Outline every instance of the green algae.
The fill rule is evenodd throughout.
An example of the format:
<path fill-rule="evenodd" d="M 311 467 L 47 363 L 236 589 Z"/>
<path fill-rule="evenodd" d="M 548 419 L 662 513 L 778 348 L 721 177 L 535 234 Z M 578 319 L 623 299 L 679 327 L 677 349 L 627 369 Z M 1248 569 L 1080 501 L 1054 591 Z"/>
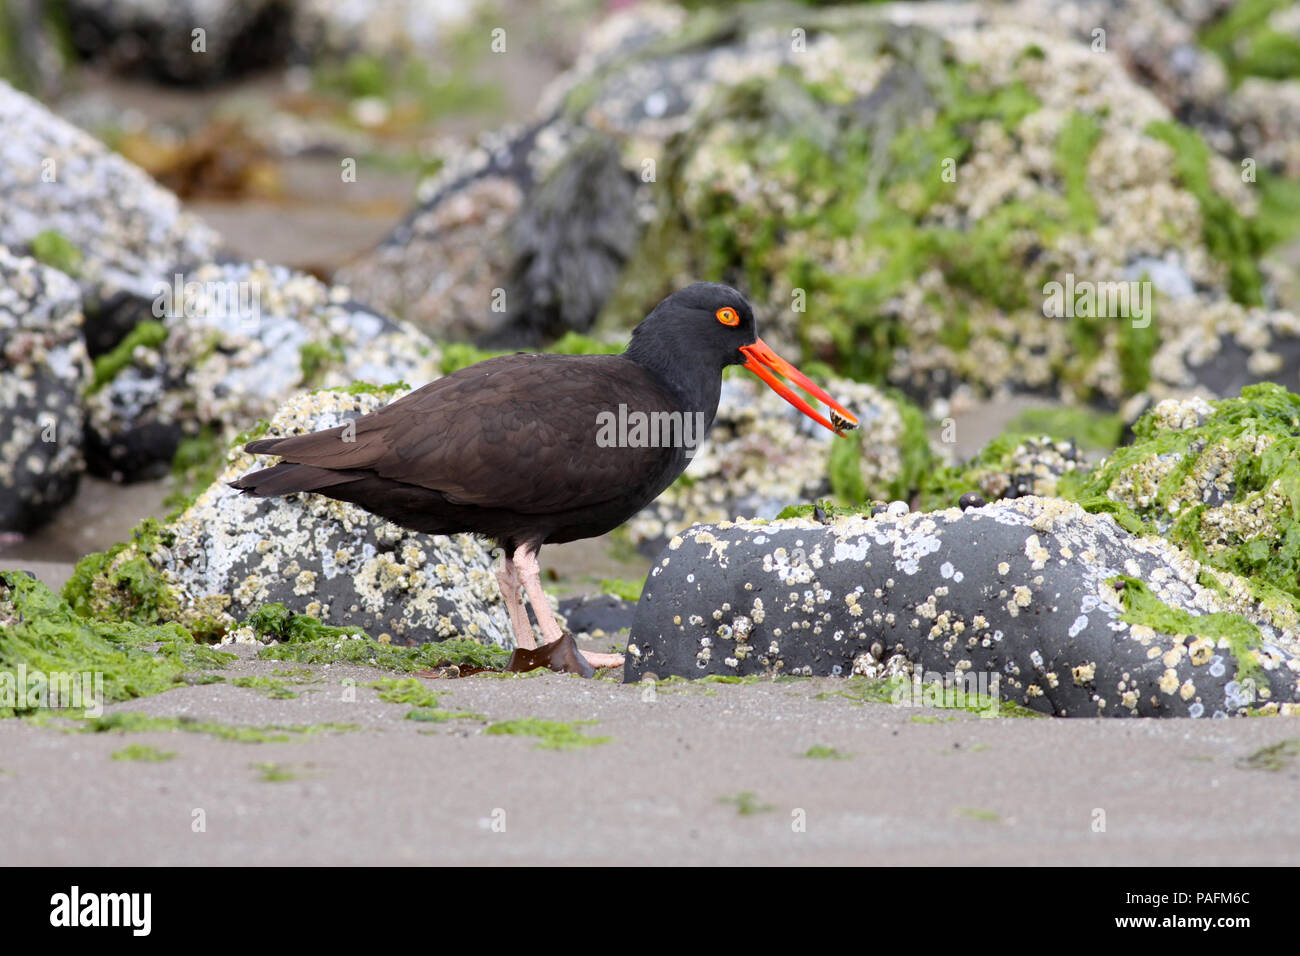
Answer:
<path fill-rule="evenodd" d="M 484 732 L 489 735 L 518 735 L 538 738 L 536 749 L 561 750 L 579 749 L 601 745 L 612 740 L 610 736 L 590 736 L 580 731 L 582 726 L 598 723 L 594 721 L 578 721 L 566 722 L 546 720 L 537 718 L 523 718 L 491 724 Z"/>
<path fill-rule="evenodd" d="M 275 762 L 258 762 L 250 764 L 250 768 L 258 772 L 260 781 L 269 783 L 287 782 L 299 779 L 307 775 L 302 772 L 299 765 Z"/>
<path fill-rule="evenodd" d="M 233 679 L 230 683 L 238 687 L 265 691 L 268 698 L 275 699 L 296 699 L 299 695 L 285 682 L 274 678 L 262 676 L 245 676 Z"/>
<path fill-rule="evenodd" d="M 1048 715 L 994 695 L 967 691 L 956 686 L 938 687 L 933 683 L 919 685 L 923 703 L 895 705 L 905 708 L 923 706 L 927 708 L 959 710 L 983 716 L 1026 718 L 1042 718 Z M 873 703 L 893 704 L 900 698 L 915 699 L 917 684 L 907 677 L 873 678 L 856 675 L 843 680 L 841 688 L 816 694 L 814 699 L 824 701 L 843 699 L 857 706 Z M 942 718 L 914 715 L 912 719 L 922 718 L 919 722 L 937 722 Z"/>
<path fill-rule="evenodd" d="M 413 707 L 430 709 L 439 707 L 439 697 L 418 679 L 413 677 L 406 678 L 385 678 L 365 685 L 379 691 L 378 696 L 380 700 L 391 703 L 405 704 Z"/>
<path fill-rule="evenodd" d="M 773 805 L 761 802 L 754 791 L 747 790 L 730 795 L 722 796 L 717 799 L 718 803 L 735 807 L 737 814 L 741 816 L 747 816 L 771 811 L 775 809 Z"/>
<path fill-rule="evenodd" d="M 445 664 L 500 669 L 508 662 L 510 652 L 494 645 L 485 645 L 469 639 L 455 638 L 408 647 L 381 643 L 357 628 L 329 626 L 313 617 L 292 612 L 282 604 L 265 604 L 244 621 L 259 637 L 283 642 L 260 649 L 258 657 L 307 664 L 353 663 L 406 672 L 426 670 Z"/>
<path fill-rule="evenodd" d="M 969 493 L 981 493 L 980 480 L 989 474 L 1004 474 L 1011 470 L 1016 448 L 1037 436 L 1028 433 L 1008 431 L 994 438 L 967 462 L 935 469 L 922 477 L 919 483 L 920 508 L 925 511 L 956 507 L 962 495 Z"/>
<path fill-rule="evenodd" d="M 992 823 L 1000 823 L 1002 819 L 999 813 L 985 809 L 972 807 L 959 807 L 954 810 L 955 815 L 981 822 Z"/>
<path fill-rule="evenodd" d="M 316 389 L 310 394 L 318 394 L 335 392 L 351 395 L 379 395 L 384 396 L 407 391 L 412 387 L 400 380 L 391 383 L 383 384 L 376 384 L 363 381 L 354 381 L 348 385 Z"/>
<path fill-rule="evenodd" d="M 195 660 L 186 658 L 179 646 L 193 640 L 182 630 L 152 630 L 140 634 L 132 625 L 110 625 L 78 616 L 69 605 L 41 583 L 18 571 L 0 571 L 0 602 L 13 606 L 13 619 L 0 628 L 0 672 L 15 673 L 21 665 L 29 673 L 102 675 L 104 704 L 152 695 L 177 687 Z M 0 718 L 37 710 L 36 706 L 17 707 L 0 705 Z M 135 645 L 161 639 L 170 652 L 152 653 Z"/>
<path fill-rule="evenodd" d="M 1092 152 L 1102 135 L 1101 126 L 1094 117 L 1087 113 L 1076 110 L 1071 113 L 1060 133 L 1057 143 L 1057 165 L 1064 182 L 1064 190 L 1071 224 L 1078 231 L 1086 233 L 1095 228 L 1098 222 L 1096 206 L 1087 187 L 1087 165 Z"/>
<path fill-rule="evenodd" d="M 1157 121 L 1147 125 L 1146 134 L 1167 144 L 1173 149 L 1176 173 L 1183 186 L 1197 199 L 1202 215 L 1203 238 L 1209 251 L 1228 268 L 1228 289 L 1234 300 L 1248 305 L 1262 305 L 1262 279 L 1256 261 L 1263 250 L 1262 238 L 1254 222 L 1241 214 L 1232 203 L 1213 188 L 1209 168 L 1212 151 L 1197 132 L 1174 121 Z"/>
<path fill-rule="evenodd" d="M 302 383 L 304 387 L 309 387 L 317 383 L 326 370 L 347 361 L 341 338 L 333 337 L 327 342 L 308 342 L 301 345 L 299 349 Z"/>
<path fill-rule="evenodd" d="M 859 431 L 854 431 L 844 438 L 832 441 L 827 466 L 827 472 L 832 492 L 839 501 L 851 504 L 864 501 L 868 495 L 867 483 L 862 473 L 862 462 L 863 434 Z"/>
<path fill-rule="evenodd" d="M 83 253 L 71 240 L 56 230 L 47 229 L 36 235 L 30 242 L 30 250 L 33 258 L 67 275 L 74 277 L 80 276 Z"/>
<path fill-rule="evenodd" d="M 93 362 L 93 377 L 86 390 L 87 396 L 96 393 L 115 378 L 122 370 L 133 363 L 135 348 L 142 347 L 148 349 L 159 349 L 167 339 L 169 332 L 161 322 L 150 319 L 139 322 L 112 350 L 95 358 Z"/>
<path fill-rule="evenodd" d="M 1270 19 L 1276 13 L 1293 6 L 1293 0 L 1242 0 L 1232 5 L 1202 30 L 1199 38 L 1202 45 L 1216 53 L 1223 62 L 1234 85 L 1249 76 L 1281 80 L 1300 76 L 1300 37 L 1280 32 L 1271 26 Z"/>
<path fill-rule="evenodd" d="M 178 445 L 171 462 L 171 478 L 173 486 L 164 501 L 164 506 L 170 509 L 169 518 L 179 515 L 192 503 L 195 497 L 214 482 L 225 463 L 228 449 L 211 426 L 204 424 L 197 434 L 184 437 Z"/>
<path fill-rule="evenodd" d="M 851 754 L 841 752 L 833 747 L 822 745 L 814 745 L 801 755 L 807 758 L 816 759 L 847 760 L 851 758 Z"/>
<path fill-rule="evenodd" d="M 174 751 L 163 751 L 149 745 L 141 744 L 133 744 L 112 753 L 111 759 L 122 761 L 145 762 L 166 762 L 174 759 L 178 754 Z"/>
<path fill-rule="evenodd" d="M 1056 406 L 1027 409 L 1017 415 L 1006 427 L 1008 433 L 1046 436 L 1056 440 L 1073 440 L 1081 449 L 1114 449 L 1122 439 L 1125 424 L 1121 416 L 1084 407 Z"/>
<path fill-rule="evenodd" d="M 132 530 L 128 541 L 116 544 L 107 551 L 90 554 L 78 561 L 69 580 L 63 588 L 63 597 L 78 615 L 100 619 L 133 621 L 140 623 L 158 623 L 177 619 L 182 614 L 175 593 L 162 572 L 147 559 L 159 545 L 171 546 L 173 533 L 157 520 L 149 517 Z M 127 554 L 130 545 L 135 549 Z"/>
<path fill-rule="evenodd" d="M 936 267 L 955 291 L 951 301 L 934 303 L 953 317 L 944 334 L 955 348 L 970 338 L 968 315 L 972 303 L 984 299 L 1006 307 L 1027 306 L 1042 281 L 1024 260 L 1029 237 L 1068 227 L 1066 202 L 1008 202 L 961 230 L 925 220 L 925 211 L 953 194 L 953 182 L 937 174 L 948 160 L 959 165 L 972 150 L 975 126 L 990 120 L 1013 128 L 1040 105 L 1021 83 L 983 91 L 967 69 L 950 64 L 932 93 L 941 101 L 933 123 L 864 123 L 848 106 L 828 101 L 825 92 L 787 72 L 726 88 L 694 127 L 671 144 L 662 165 L 663 205 L 604 314 L 639 314 L 664 291 L 662 275 L 689 273 L 720 281 L 742 282 L 757 300 L 774 300 L 800 288 L 818 307 L 796 316 L 805 358 L 824 358 L 849 377 L 885 384 L 897 349 L 907 344 L 910 333 L 889 303 Z M 780 202 L 733 195 L 722 183 L 693 182 L 692 159 L 697 149 L 717 152 L 710 164 L 747 169 L 755 179 L 782 183 Z M 816 250 L 848 242 L 858 245 L 872 269 L 837 271 Z M 712 130 L 733 127 L 736 134 L 720 145 Z M 829 333 L 833 349 L 820 344 Z"/>
<path fill-rule="evenodd" d="M 423 708 L 417 708 L 410 711 L 405 715 L 403 719 L 426 723 L 443 723 L 455 720 L 470 720 L 484 721 L 488 720 L 484 715 L 470 712 L 454 712 L 437 709 Z"/>
<path fill-rule="evenodd" d="M 322 734 L 334 734 L 360 730 L 359 725 L 334 722 L 314 724 L 275 724 L 257 725 L 231 724 L 185 716 L 177 717 L 159 717 L 136 712 L 116 712 L 67 726 L 62 729 L 92 733 L 127 733 L 182 732 L 201 734 L 232 742 L 257 744 L 264 743 L 282 743 Z"/>
<path fill-rule="evenodd" d="M 440 369 L 443 375 L 448 375 L 467 367 L 489 359 L 519 353 L 509 350 L 493 350 L 481 348 L 469 343 L 445 343 L 441 350 Z M 542 354 L 574 354 L 589 355 L 616 354 L 623 351 L 623 345 L 606 342 L 574 331 L 569 331 L 544 349 Z"/>
<path fill-rule="evenodd" d="M 1237 679 L 1263 677 L 1263 670 L 1251 650 L 1262 646 L 1262 635 L 1257 625 L 1238 614 L 1220 612 L 1196 616 L 1183 609 L 1170 606 L 1161 600 L 1144 581 L 1127 575 L 1120 575 L 1108 580 L 1108 584 L 1116 587 L 1125 611 L 1120 619 L 1131 624 L 1144 625 L 1164 634 L 1202 637 L 1227 644 L 1237 662 Z"/>
<path fill-rule="evenodd" d="M 1153 411 L 1134 424 L 1134 444 L 1118 449 L 1088 473 L 1075 473 L 1057 492 L 1078 502 L 1088 511 L 1110 510 L 1131 531 L 1163 535 L 1209 567 L 1246 577 L 1258 597 L 1287 602 L 1300 611 L 1300 397 L 1271 382 L 1244 387 L 1239 397 L 1210 402 L 1215 412 L 1194 429 L 1160 429 Z M 1282 516 L 1253 535 L 1209 524 L 1210 508 L 1203 501 L 1188 499 L 1187 482 L 1205 455 L 1221 455 L 1231 471 L 1231 503 L 1246 506 L 1270 494 L 1281 501 Z M 1159 481 L 1153 502 L 1143 507 L 1117 501 L 1123 483 L 1163 456 L 1177 462 Z M 1268 447 L 1256 454 L 1256 442 L 1268 438 Z"/>
<path fill-rule="evenodd" d="M 644 579 L 632 580 L 608 578 L 600 580 L 600 589 L 603 594 L 611 595 L 634 604 L 640 600 L 645 583 Z"/>
<path fill-rule="evenodd" d="M 1236 764 L 1239 768 L 1275 772 L 1291 768 L 1300 757 L 1300 738 L 1288 738 L 1275 744 L 1264 747 L 1245 757 L 1239 759 Z"/>

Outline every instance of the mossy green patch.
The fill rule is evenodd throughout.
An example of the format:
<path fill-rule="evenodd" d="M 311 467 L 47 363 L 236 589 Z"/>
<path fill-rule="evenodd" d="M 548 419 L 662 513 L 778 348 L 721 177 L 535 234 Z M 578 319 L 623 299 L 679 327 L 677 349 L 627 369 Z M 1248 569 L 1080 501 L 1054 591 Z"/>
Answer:
<path fill-rule="evenodd" d="M 845 438 L 836 440 L 831 443 L 827 467 L 828 476 L 832 492 L 839 501 L 848 504 L 860 503 L 867 498 L 867 485 L 862 473 L 862 457 L 863 436 L 861 432 L 855 431 L 848 434 Z"/>
<path fill-rule="evenodd" d="M 1249 305 L 1262 305 L 1262 279 L 1256 261 L 1263 248 L 1262 238 L 1254 222 L 1242 215 L 1232 203 L 1213 188 L 1209 167 L 1211 150 L 1196 131 L 1174 121 L 1156 121 L 1147 126 L 1146 134 L 1167 143 L 1173 150 L 1176 173 L 1183 186 L 1197 199 L 1202 215 L 1203 238 L 1209 251 L 1228 268 L 1228 290 L 1236 301 Z"/>
<path fill-rule="evenodd" d="M 115 378 L 122 370 L 133 363 L 135 350 L 141 348 L 157 350 L 165 343 L 169 332 L 161 322 L 153 320 L 146 320 L 139 323 L 110 351 L 95 358 L 93 364 L 93 378 L 86 391 L 87 395 L 96 393 Z"/>
<path fill-rule="evenodd" d="M 83 253 L 71 240 L 56 230 L 47 229 L 36 235 L 30 242 L 30 249 L 32 257 L 45 264 L 72 277 L 80 277 Z"/>
<path fill-rule="evenodd" d="M 281 743 L 326 733 L 334 734 L 354 731 L 360 729 L 358 725 L 345 723 L 242 725 L 203 720 L 187 716 L 177 717 L 157 717 L 135 712 L 117 712 L 83 721 L 65 728 L 69 730 L 96 733 L 136 733 L 177 731 L 207 735 L 223 740 L 244 743 Z"/>
<path fill-rule="evenodd" d="M 1183 609 L 1173 607 L 1160 600 L 1144 581 L 1127 575 L 1120 575 L 1107 581 L 1118 590 L 1125 612 L 1120 619 L 1132 624 L 1144 625 L 1166 634 L 1205 637 L 1216 642 L 1223 641 L 1229 646 L 1237 663 L 1237 679 L 1262 677 L 1264 671 L 1251 650 L 1262 646 L 1262 635 L 1257 625 L 1237 614 L 1222 612 L 1196 616 Z"/>
<path fill-rule="evenodd" d="M 199 493 L 211 485 L 224 465 L 228 449 L 211 426 L 203 425 L 197 434 L 187 436 L 180 441 L 171 463 L 171 474 L 172 488 L 163 502 L 173 517 L 184 511 Z"/>
<path fill-rule="evenodd" d="M 113 546 L 108 551 L 90 554 L 78 561 L 62 592 L 65 599 L 76 613 L 85 617 L 153 624 L 177 620 L 181 615 L 177 597 L 163 572 L 148 559 L 159 545 L 171 546 L 173 533 L 156 519 L 148 518 L 132 529 L 129 540 Z M 199 628 L 201 637 L 212 636 L 205 632 L 221 633 L 214 621 L 212 628 Z"/>
<path fill-rule="evenodd" d="M 1300 756 L 1300 738 L 1288 738 L 1277 743 L 1264 747 L 1237 761 L 1237 766 L 1243 769 L 1265 770 L 1275 772 L 1291 768 Z"/>
<path fill-rule="evenodd" d="M 1073 440 L 1080 448 L 1093 449 L 1114 449 L 1122 439 L 1125 423 L 1119 415 L 1076 406 L 1056 406 L 1027 409 L 1015 417 L 1007 426 L 1006 431 L 1015 434 L 1043 435 L 1058 440 Z"/>
<path fill-rule="evenodd" d="M 133 744 L 112 753 L 112 760 L 143 762 L 166 762 L 174 759 L 178 754 L 174 751 L 163 751 L 149 745 L 141 744 Z"/>
<path fill-rule="evenodd" d="M 719 797 L 717 803 L 734 806 L 738 815 L 747 816 L 774 810 L 773 805 L 761 802 L 753 791 L 746 790 L 730 795 Z"/>
<path fill-rule="evenodd" d="M 297 765 L 285 763 L 271 762 L 260 762 L 249 765 L 258 773 L 260 781 L 274 783 L 291 781 L 299 779 L 305 775 Z"/>
<path fill-rule="evenodd" d="M 233 679 L 231 683 L 235 686 L 265 691 L 268 697 L 274 699 L 294 699 L 298 697 L 298 693 L 294 691 L 285 682 L 271 677 L 261 676 L 245 676 Z"/>
<path fill-rule="evenodd" d="M 972 458 L 963 464 L 947 466 L 935 469 L 922 477 L 919 484 L 920 508 L 926 511 L 958 506 L 959 499 L 966 493 L 981 493 L 980 479 L 992 474 L 1004 474 L 1009 471 L 1017 448 L 1035 436 L 1027 433 L 1007 431 L 992 440 Z"/>
<path fill-rule="evenodd" d="M 346 386 L 324 388 L 315 390 L 312 394 L 317 394 L 325 392 L 339 392 L 351 395 L 391 395 L 400 392 L 409 391 L 411 387 L 403 381 L 398 381 L 382 385 L 361 381 L 355 381 Z"/>
<path fill-rule="evenodd" d="M 1300 77 L 1300 38 L 1292 33 L 1281 32 L 1272 25 L 1274 15 L 1293 7 L 1293 0 L 1243 0 L 1229 6 L 1203 29 L 1200 35 L 1201 44 L 1220 56 L 1234 84 L 1251 75 L 1279 80 Z"/>
<path fill-rule="evenodd" d="M 565 722 L 531 718 L 524 718 L 496 723 L 486 728 L 485 733 L 491 735 L 518 735 L 538 738 L 537 749 L 566 750 L 591 747 L 606 743 L 614 738 L 606 736 L 590 736 L 579 730 L 583 726 L 597 723 L 594 721 L 579 721 Z"/>
<path fill-rule="evenodd" d="M 1000 823 L 1002 818 L 998 813 L 986 809 L 971 807 L 958 807 L 953 811 L 956 815 L 981 822 L 992 823 Z"/>
<path fill-rule="evenodd" d="M 853 676 L 843 680 L 839 689 L 817 693 L 815 699 L 824 701 L 843 699 L 857 706 L 872 703 L 894 704 L 901 701 L 903 707 L 918 706 L 943 710 L 958 710 L 985 716 L 1028 718 L 1042 718 L 1046 715 L 1001 697 L 958 686 L 943 687 L 941 683 L 919 684 L 905 677 L 889 678 L 872 678 L 861 676 Z M 911 719 L 918 722 L 932 723 L 950 719 L 924 715 L 914 715 Z"/>
<path fill-rule="evenodd" d="M 157 694 L 179 685 L 188 666 L 180 650 L 161 654 L 138 649 L 137 644 L 154 639 L 171 639 L 164 646 L 174 648 L 190 636 L 179 631 L 149 631 L 142 634 L 132 625 L 108 625 L 78 616 L 67 604 L 41 583 L 18 571 L 0 571 L 0 607 L 12 606 L 11 619 L 0 630 L 0 673 L 16 674 L 21 665 L 28 674 L 75 675 L 102 675 L 104 703 Z M 16 694 L 9 704 L 0 695 L 0 718 L 43 708 L 40 697 L 19 707 Z M 90 694 L 95 687 L 83 687 L 83 694 Z"/>
<path fill-rule="evenodd" d="M 494 645 L 484 645 L 472 640 L 455 638 L 410 647 L 379 643 L 357 628 L 329 626 L 308 615 L 296 614 L 279 603 L 263 605 L 244 622 L 261 637 L 283 642 L 259 650 L 259 657 L 308 664 L 353 663 L 406 672 L 427 670 L 443 664 L 503 669 L 509 658 L 509 652 Z"/>
<path fill-rule="evenodd" d="M 1057 493 L 1079 502 L 1086 510 L 1112 513 L 1121 524 L 1134 533 L 1162 534 L 1210 567 L 1246 577 L 1260 599 L 1287 601 L 1300 612 L 1300 397 L 1273 383 L 1244 387 L 1239 397 L 1210 402 L 1215 412 L 1197 427 L 1178 430 L 1160 428 L 1155 413 L 1149 413 L 1134 424 L 1134 443 L 1117 450 L 1087 473 L 1074 473 L 1061 482 Z M 1209 506 L 1187 481 L 1208 462 L 1215 470 L 1228 469 L 1231 503 L 1246 512 L 1263 505 L 1264 499 L 1282 502 L 1272 508 L 1279 512 L 1270 523 L 1231 525 L 1212 515 Z M 1162 471 L 1151 502 L 1137 508 L 1126 486 L 1143 483 L 1154 461 L 1176 462 Z"/>
<path fill-rule="evenodd" d="M 843 753 L 833 747 L 822 745 L 814 745 L 804 752 L 803 756 L 807 758 L 818 759 L 844 760 L 850 758 L 851 754 Z"/>
<path fill-rule="evenodd" d="M 454 720 L 477 720 L 482 721 L 487 719 L 484 715 L 468 712 L 454 712 L 437 709 L 423 708 L 418 708 L 410 711 L 405 715 L 404 719 L 420 722 L 431 723 L 442 723 Z"/>
<path fill-rule="evenodd" d="M 413 677 L 406 678 L 385 678 L 365 686 L 378 689 L 378 697 L 385 702 L 403 704 L 419 708 L 437 708 L 439 704 L 439 697 L 418 679 Z"/>
<path fill-rule="evenodd" d="M 626 601 L 635 603 L 640 600 L 644 585 L 644 579 L 639 580 L 611 579 L 601 579 L 600 588 L 602 593 L 614 596 Z"/>
<path fill-rule="evenodd" d="M 1057 140 L 1057 165 L 1063 179 L 1066 200 L 1071 224 L 1078 232 L 1089 233 L 1098 224 L 1096 207 L 1087 186 L 1087 168 L 1089 159 L 1102 134 L 1101 126 L 1091 114 L 1076 110 L 1070 114 Z"/>
<path fill-rule="evenodd" d="M 310 387 L 316 384 L 324 373 L 333 366 L 340 365 L 346 361 L 342 340 L 336 337 L 327 342 L 306 342 L 299 348 L 302 383 L 304 387 Z"/>

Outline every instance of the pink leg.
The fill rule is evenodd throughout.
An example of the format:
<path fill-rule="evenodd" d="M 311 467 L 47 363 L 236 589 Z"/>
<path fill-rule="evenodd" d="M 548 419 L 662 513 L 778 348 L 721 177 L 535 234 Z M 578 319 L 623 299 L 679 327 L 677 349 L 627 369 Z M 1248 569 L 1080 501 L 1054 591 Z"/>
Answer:
<path fill-rule="evenodd" d="M 544 642 L 549 644 L 562 638 L 563 633 L 551 610 L 540 580 L 540 568 L 536 552 L 522 545 L 514 553 L 513 562 L 517 575 L 522 583 L 541 629 Z M 595 667 L 618 667 L 624 664 L 624 655 L 583 652 L 584 657 Z"/>
<path fill-rule="evenodd" d="M 496 572 L 501 593 L 506 604 L 517 647 L 527 650 L 536 648 L 536 642 L 531 624 L 520 596 L 520 582 L 516 568 L 509 555 L 503 553 Z"/>

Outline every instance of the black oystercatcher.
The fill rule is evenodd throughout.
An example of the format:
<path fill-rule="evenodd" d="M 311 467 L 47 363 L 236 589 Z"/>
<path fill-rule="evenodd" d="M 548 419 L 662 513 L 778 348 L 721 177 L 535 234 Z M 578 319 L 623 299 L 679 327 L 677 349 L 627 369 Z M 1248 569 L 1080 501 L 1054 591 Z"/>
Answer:
<path fill-rule="evenodd" d="M 668 297 L 636 328 L 622 355 L 517 354 L 483 361 L 428 384 L 345 427 L 247 444 L 246 451 L 278 455 L 283 461 L 233 482 L 234 487 L 261 497 L 311 492 L 350 502 L 405 527 L 430 534 L 478 533 L 495 541 L 504 550 L 497 575 L 519 648 L 528 651 L 537 645 L 518 590 L 523 586 L 548 645 L 566 638 L 549 609 L 540 579 L 538 552 L 542 545 L 595 536 L 611 531 L 654 499 L 683 472 L 716 415 L 724 367 L 741 363 L 799 409 L 840 436 L 858 420 L 757 337 L 752 309 L 742 295 L 726 285 L 698 282 Z M 777 377 L 791 380 L 828 407 L 827 419 Z M 619 666 L 622 655 L 585 654 L 592 666 Z"/>

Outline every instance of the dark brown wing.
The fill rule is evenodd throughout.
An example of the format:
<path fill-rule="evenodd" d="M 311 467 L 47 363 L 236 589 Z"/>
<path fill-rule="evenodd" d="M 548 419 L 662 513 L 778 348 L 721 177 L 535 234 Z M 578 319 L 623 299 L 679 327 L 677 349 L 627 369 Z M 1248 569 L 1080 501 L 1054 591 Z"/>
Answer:
<path fill-rule="evenodd" d="M 658 477 L 673 451 L 658 447 L 602 447 L 598 440 L 601 411 L 618 415 L 620 402 L 629 410 L 648 413 L 680 411 L 674 401 L 640 365 L 618 356 L 515 355 L 488 360 L 446 376 L 353 423 L 355 441 L 345 441 L 345 426 L 292 438 L 251 442 L 248 451 L 279 455 L 286 461 L 353 473 L 364 472 L 442 492 L 450 501 L 529 514 L 543 514 L 591 506 L 618 498 Z"/>

